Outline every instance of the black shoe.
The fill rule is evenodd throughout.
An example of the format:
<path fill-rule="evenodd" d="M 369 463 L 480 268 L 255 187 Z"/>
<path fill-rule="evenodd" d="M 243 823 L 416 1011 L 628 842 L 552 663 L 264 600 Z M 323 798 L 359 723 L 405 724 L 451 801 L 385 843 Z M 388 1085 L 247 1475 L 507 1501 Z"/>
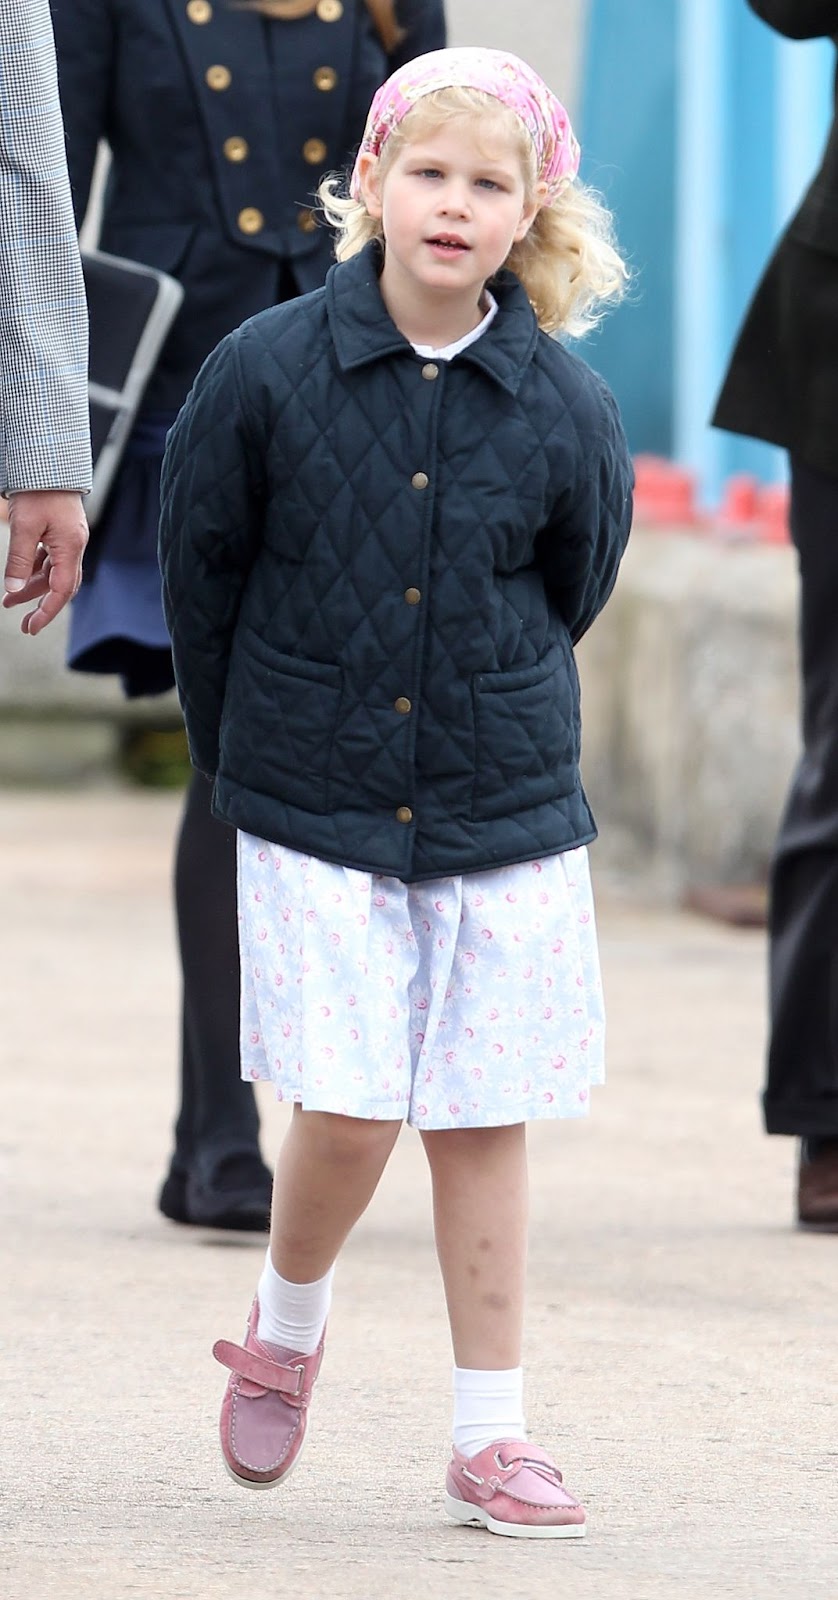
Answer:
<path fill-rule="evenodd" d="M 163 1215 L 177 1223 L 231 1230 L 269 1232 L 272 1178 L 260 1155 L 238 1153 L 222 1159 L 214 1168 L 209 1181 L 175 1168 L 171 1169 L 160 1191 L 157 1204 Z"/>
<path fill-rule="evenodd" d="M 801 1227 L 828 1232 L 838 1232 L 838 1137 L 819 1137 L 801 1140 L 798 1174 L 797 1208 L 798 1222 Z"/>

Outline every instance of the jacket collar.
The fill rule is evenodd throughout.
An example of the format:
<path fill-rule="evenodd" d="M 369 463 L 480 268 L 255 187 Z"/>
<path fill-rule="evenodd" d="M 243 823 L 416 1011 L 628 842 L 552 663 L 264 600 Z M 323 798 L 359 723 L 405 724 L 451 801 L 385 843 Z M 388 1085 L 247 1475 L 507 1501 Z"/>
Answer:
<path fill-rule="evenodd" d="M 380 246 L 374 241 L 349 260 L 331 268 L 326 283 L 327 310 L 339 366 L 347 372 L 392 355 L 413 354 L 412 347 L 390 319 L 379 290 Z M 455 358 L 481 368 L 492 379 L 514 396 L 534 353 L 538 336 L 537 320 L 524 290 L 514 274 L 502 270 L 490 284 L 500 309 L 485 333 Z"/>

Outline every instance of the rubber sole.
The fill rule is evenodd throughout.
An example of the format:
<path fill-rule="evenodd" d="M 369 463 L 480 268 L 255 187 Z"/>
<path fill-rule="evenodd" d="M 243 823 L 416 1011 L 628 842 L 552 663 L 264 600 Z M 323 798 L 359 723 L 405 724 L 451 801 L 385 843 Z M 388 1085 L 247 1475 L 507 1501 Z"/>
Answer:
<path fill-rule="evenodd" d="M 285 1483 L 295 1470 L 304 1452 L 308 1439 L 308 1429 L 298 1452 L 290 1467 L 278 1477 L 268 1481 L 256 1481 L 242 1476 L 234 1471 L 222 1449 L 222 1459 L 224 1467 L 230 1478 L 237 1484 L 248 1489 L 260 1491 L 274 1489 Z"/>
<path fill-rule="evenodd" d="M 522 1538 L 583 1538 L 586 1533 L 586 1524 L 527 1525 L 502 1522 L 492 1517 L 488 1511 L 458 1499 L 446 1492 L 444 1502 L 446 1512 L 456 1522 L 462 1525 L 480 1527 L 498 1535 Z"/>

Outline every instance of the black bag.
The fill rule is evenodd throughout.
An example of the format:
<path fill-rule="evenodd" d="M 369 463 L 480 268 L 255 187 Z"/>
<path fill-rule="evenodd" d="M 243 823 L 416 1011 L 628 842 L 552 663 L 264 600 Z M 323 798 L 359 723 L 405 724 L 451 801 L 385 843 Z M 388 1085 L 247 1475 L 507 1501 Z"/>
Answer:
<path fill-rule="evenodd" d="M 145 388 L 183 298 L 183 288 L 177 280 L 154 268 L 93 249 L 81 252 L 90 324 L 89 401 L 93 467 L 92 489 L 84 504 L 89 525 L 93 526 L 101 512 L 119 463 Z"/>

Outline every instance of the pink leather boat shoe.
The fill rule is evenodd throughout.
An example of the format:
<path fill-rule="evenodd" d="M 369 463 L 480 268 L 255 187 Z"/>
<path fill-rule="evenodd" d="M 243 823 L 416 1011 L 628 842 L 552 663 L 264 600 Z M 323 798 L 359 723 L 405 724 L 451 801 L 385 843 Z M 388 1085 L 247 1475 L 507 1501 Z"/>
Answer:
<path fill-rule="evenodd" d="M 258 1339 L 257 1334 L 259 1307 L 255 1298 L 250 1314 L 243 1347 L 225 1340 L 216 1341 L 212 1352 L 217 1360 L 232 1371 L 223 1400 L 220 1422 L 221 1447 L 226 1468 L 236 1482 L 253 1489 L 269 1489 L 284 1480 L 298 1461 L 306 1435 L 309 1402 L 322 1359 L 324 1337 L 313 1354 L 305 1356 Z"/>
<path fill-rule="evenodd" d="M 496 1534 L 529 1538 L 579 1538 L 585 1535 L 585 1512 L 576 1498 L 565 1487 L 558 1467 L 543 1449 L 523 1441 L 499 1440 L 468 1459 L 454 1448 L 447 1475 L 445 1510 L 456 1522 L 483 1527 Z"/>

